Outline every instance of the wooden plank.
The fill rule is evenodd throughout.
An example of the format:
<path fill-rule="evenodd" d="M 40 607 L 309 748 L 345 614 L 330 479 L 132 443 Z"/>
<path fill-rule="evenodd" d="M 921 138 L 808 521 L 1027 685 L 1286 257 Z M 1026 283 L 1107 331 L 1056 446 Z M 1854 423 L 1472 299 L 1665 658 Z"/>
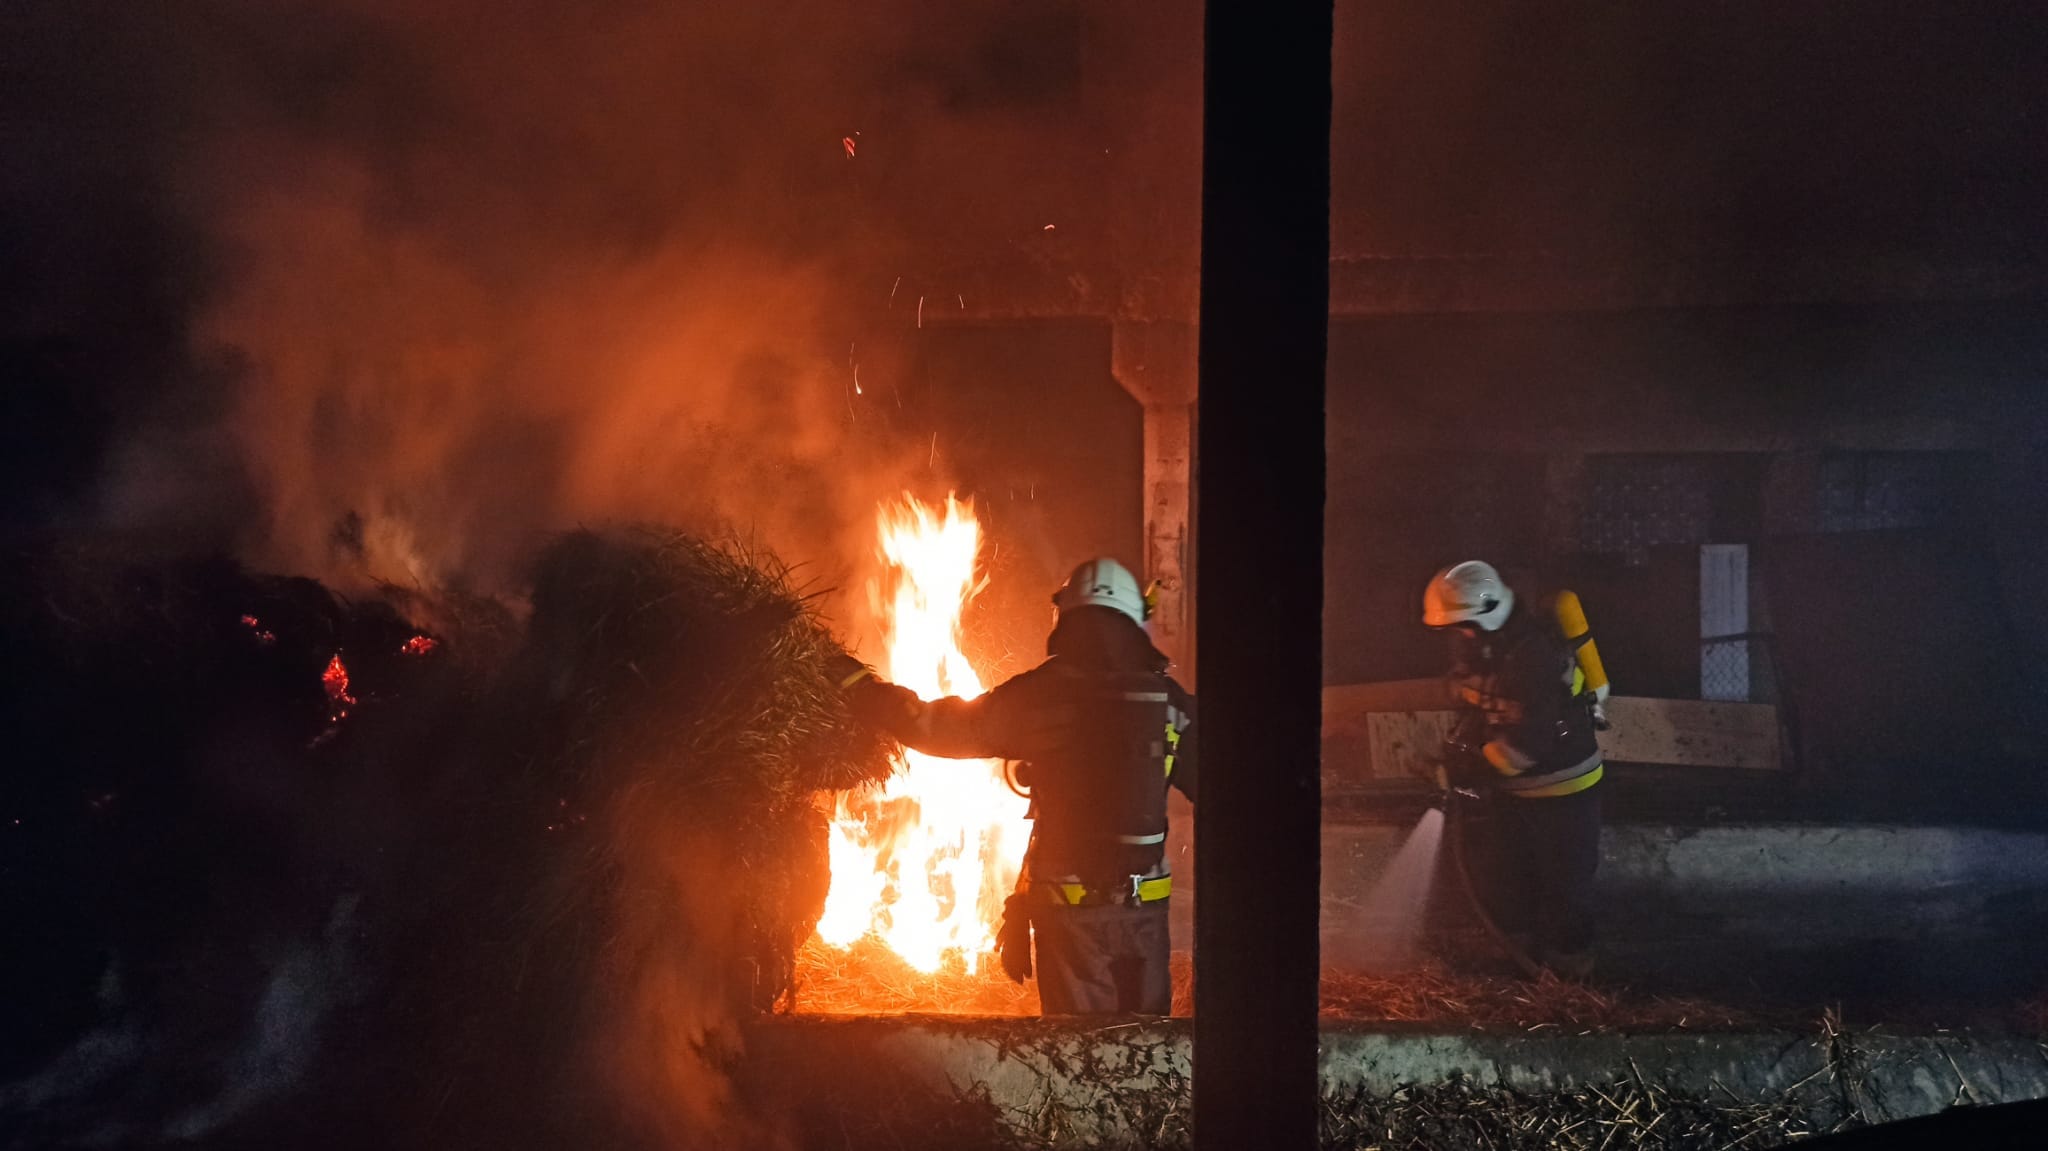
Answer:
<path fill-rule="evenodd" d="M 1323 725 L 1326 736 L 1338 732 L 1364 733 L 1368 714 L 1391 712 L 1416 712 L 1446 709 L 1453 704 L 1446 681 L 1441 678 L 1431 678 L 1324 687 L 1323 692 Z"/>
<path fill-rule="evenodd" d="M 1766 704 L 1614 697 L 1605 706 L 1613 728 L 1600 736 L 1601 748 L 1610 759 L 1625 762 L 1687 766 L 1710 766 L 1770 770 L 1782 767 L 1777 708 Z"/>
<path fill-rule="evenodd" d="M 1766 704 L 1616 697 L 1606 703 L 1612 729 L 1599 737 L 1604 754 L 1617 762 L 1772 770 L 1783 767 L 1777 709 Z M 1441 707 L 1445 699 L 1443 681 L 1435 679 L 1324 688 L 1324 743 L 1327 767 L 1342 781 L 1403 778 L 1420 759 L 1435 758 L 1457 712 Z"/>
<path fill-rule="evenodd" d="M 1431 766 L 1441 758 L 1443 742 L 1457 719 L 1457 711 L 1442 710 L 1413 712 L 1376 712 L 1367 714 L 1370 777 L 1377 780 L 1427 778 Z"/>

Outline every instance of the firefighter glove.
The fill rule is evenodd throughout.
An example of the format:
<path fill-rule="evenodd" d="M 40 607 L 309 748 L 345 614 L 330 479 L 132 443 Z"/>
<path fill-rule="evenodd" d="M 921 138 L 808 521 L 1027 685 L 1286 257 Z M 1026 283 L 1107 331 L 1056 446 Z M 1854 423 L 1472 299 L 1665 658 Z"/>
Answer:
<path fill-rule="evenodd" d="M 1019 891 L 1006 899 L 1003 919 L 997 933 L 997 945 L 1002 969 L 1013 981 L 1020 984 L 1031 978 L 1033 972 L 1031 950 L 1031 928 L 1029 903 L 1025 894 Z"/>
<path fill-rule="evenodd" d="M 910 741 L 919 727 L 919 717 L 925 705 L 907 688 L 868 675 L 858 679 L 843 691 L 845 702 L 854 719 L 862 725 L 885 734 L 899 741 Z"/>

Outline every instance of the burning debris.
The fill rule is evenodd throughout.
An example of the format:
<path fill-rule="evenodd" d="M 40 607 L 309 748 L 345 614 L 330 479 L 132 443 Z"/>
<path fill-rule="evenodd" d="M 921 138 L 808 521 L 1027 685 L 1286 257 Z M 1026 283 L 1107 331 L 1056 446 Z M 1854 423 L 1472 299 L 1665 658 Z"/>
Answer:
<path fill-rule="evenodd" d="M 359 702 L 350 692 L 350 683 L 348 671 L 337 651 L 330 659 L 321 676 L 322 685 L 330 704 L 330 718 L 337 722 L 348 714 L 349 710 Z"/>
<path fill-rule="evenodd" d="M 998 970 L 980 966 L 970 969 L 963 963 L 945 964 L 930 972 L 920 971 L 872 934 L 844 947 L 830 945 L 815 937 L 806 942 L 798 954 L 796 980 L 792 997 L 794 1008 L 805 1013 L 829 1015 L 944 1014 L 1003 1017 L 1033 1017 L 1039 1012 L 1036 988 L 1011 981 Z"/>

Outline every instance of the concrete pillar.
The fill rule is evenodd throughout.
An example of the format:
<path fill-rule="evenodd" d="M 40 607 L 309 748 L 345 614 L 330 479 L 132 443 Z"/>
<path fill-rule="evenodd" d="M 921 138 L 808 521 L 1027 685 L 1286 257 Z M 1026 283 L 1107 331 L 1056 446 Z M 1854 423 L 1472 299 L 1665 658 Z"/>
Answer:
<path fill-rule="evenodd" d="M 1194 325 L 1178 322 L 1119 322 L 1113 327 L 1112 370 L 1117 379 L 1144 407 L 1144 550 L 1142 579 L 1159 583 L 1160 599 L 1151 623 L 1152 638 L 1174 662 L 1176 675 L 1192 689 L 1195 685 L 1193 596 L 1194 550 L 1192 512 L 1196 335 Z"/>
<path fill-rule="evenodd" d="M 1205 668 L 1198 724 L 1201 754 L 1197 831 L 1196 997 L 1192 1129 L 1198 1151 L 1232 1148 L 1307 1149 L 1318 1145 L 1318 955 L 1326 346 L 1328 315 L 1332 7 L 1329 3 L 1275 4 L 1254 0 L 1207 0 L 1200 300 L 1199 559 Z"/>

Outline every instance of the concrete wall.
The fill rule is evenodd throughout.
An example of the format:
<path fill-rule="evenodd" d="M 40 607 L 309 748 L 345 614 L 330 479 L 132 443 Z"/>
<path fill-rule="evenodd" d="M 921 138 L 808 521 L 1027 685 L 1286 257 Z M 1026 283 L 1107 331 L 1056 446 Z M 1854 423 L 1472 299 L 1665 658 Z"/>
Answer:
<path fill-rule="evenodd" d="M 1643 990 L 1695 993 L 1806 1007 L 1845 1001 L 1885 1005 L 1906 1001 L 1951 1004 L 2012 1003 L 2048 986 L 2048 835 L 1937 827 L 1747 825 L 1696 829 L 1654 825 L 1617 825 L 1604 830 L 1599 884 L 1602 976 L 1638 984 Z M 1389 941 L 1402 932 L 1398 906 L 1377 898 L 1375 888 L 1411 831 L 1403 826 L 1328 823 L 1322 838 L 1322 939 L 1326 963 L 1385 963 Z M 1468 958 L 1493 954 L 1466 911 L 1465 895 L 1443 852 L 1422 948 Z M 1189 948 L 1194 935 L 1194 849 L 1183 820 L 1169 842 L 1177 878 L 1173 914 L 1176 945 Z"/>
<path fill-rule="evenodd" d="M 751 1033 L 741 1088 L 761 1106 L 787 1116 L 797 1128 L 852 1145 L 854 1136 L 892 1135 L 899 1146 L 940 1146 L 949 1119 L 961 1140 L 977 1124 L 983 1139 L 1004 1134 L 1048 1146 L 1159 1145 L 1184 1143 L 1192 1045 L 1188 1020 L 1113 1023 L 785 1018 L 768 1019 Z M 1326 1106 L 1362 1096 L 1383 1098 L 1410 1084 L 1439 1085 L 1458 1079 L 1532 1094 L 1642 1080 L 1679 1096 L 1743 1104 L 1786 1101 L 1822 1130 L 1850 1114 L 1878 1122 L 1935 1113 L 1955 1104 L 2012 1102 L 2048 1096 L 2048 1067 L 2033 1037 L 1722 1034 L 1547 1036 L 1472 1033 L 1436 1034 L 1326 1029 L 1319 1067 Z"/>

